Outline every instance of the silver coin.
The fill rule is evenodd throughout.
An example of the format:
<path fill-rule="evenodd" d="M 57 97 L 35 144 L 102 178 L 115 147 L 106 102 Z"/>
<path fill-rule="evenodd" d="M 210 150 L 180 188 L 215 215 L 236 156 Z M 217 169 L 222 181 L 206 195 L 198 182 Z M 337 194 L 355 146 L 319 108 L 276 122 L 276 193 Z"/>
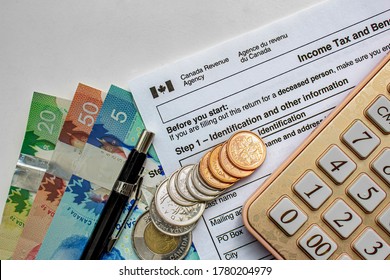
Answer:
<path fill-rule="evenodd" d="M 194 168 L 193 173 L 193 180 L 198 181 L 199 183 L 197 186 L 199 191 L 209 195 L 218 195 L 224 190 L 222 189 L 218 189 L 208 185 L 202 178 L 199 171 L 199 165 L 198 163 L 197 168 Z"/>
<path fill-rule="evenodd" d="M 156 191 L 155 196 L 155 205 L 158 212 L 161 217 L 168 223 L 174 225 L 183 226 L 192 224 L 196 222 L 202 215 L 205 209 L 205 203 L 197 203 L 192 206 L 183 206 L 176 203 L 171 199 L 168 193 L 167 188 L 167 182 L 160 184 Z"/>
<path fill-rule="evenodd" d="M 204 202 L 213 200 L 214 199 L 218 197 L 218 195 L 212 195 L 214 196 L 204 194 L 197 189 L 194 183 L 193 176 L 194 176 L 193 172 L 189 173 L 188 172 L 187 181 L 187 186 L 188 190 L 191 194 L 192 195 L 200 201 L 204 201 Z"/>
<path fill-rule="evenodd" d="M 154 225 L 162 232 L 171 236 L 179 236 L 184 235 L 190 232 L 195 228 L 197 223 L 192 224 L 187 226 L 178 226 L 172 225 L 166 222 L 158 213 L 156 209 L 155 202 L 154 198 L 149 209 L 151 219 Z"/>
<path fill-rule="evenodd" d="M 186 256 L 190 249 L 192 241 L 192 234 L 190 233 L 179 236 L 173 236 L 167 235 L 159 231 L 151 221 L 150 212 L 148 211 L 142 214 L 138 219 L 135 225 L 132 235 L 132 241 L 135 252 L 140 259 L 147 260 L 181 260 Z"/>
<path fill-rule="evenodd" d="M 165 179 L 161 181 L 157 187 L 157 189 L 161 187 L 163 185 L 167 185 L 169 180 L 169 177 L 165 178 Z M 155 190 L 154 197 L 154 201 L 156 198 L 157 192 Z"/>
<path fill-rule="evenodd" d="M 177 189 L 176 183 L 177 181 L 178 171 L 176 171 L 169 177 L 168 181 L 167 190 L 170 197 L 173 201 L 180 205 L 185 206 L 190 206 L 195 205 L 195 202 L 186 200 L 185 198 L 181 196 Z"/>
<path fill-rule="evenodd" d="M 178 172 L 177 176 L 176 177 L 176 183 L 175 185 L 177 189 L 177 192 L 184 198 L 189 201 L 196 202 L 199 200 L 192 196 L 187 187 L 187 179 L 188 173 L 192 172 L 192 171 L 195 166 L 194 164 L 190 164 L 192 165 L 187 165 L 182 167 Z"/>

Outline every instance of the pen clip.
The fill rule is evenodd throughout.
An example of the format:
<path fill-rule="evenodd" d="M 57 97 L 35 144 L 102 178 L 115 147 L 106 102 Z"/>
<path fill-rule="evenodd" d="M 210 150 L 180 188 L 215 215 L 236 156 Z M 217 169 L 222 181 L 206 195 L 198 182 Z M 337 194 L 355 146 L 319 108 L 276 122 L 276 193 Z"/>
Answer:
<path fill-rule="evenodd" d="M 134 199 L 134 201 L 129 210 L 119 230 L 115 236 L 115 237 L 112 236 L 109 241 L 107 247 L 107 252 L 111 252 L 117 241 L 118 241 L 121 234 L 125 227 L 127 221 L 130 217 L 134 211 L 142 194 L 141 187 L 143 180 L 143 176 L 140 176 L 137 181 L 134 185 L 134 189 L 132 190 L 132 194 L 130 195 L 129 200 Z"/>

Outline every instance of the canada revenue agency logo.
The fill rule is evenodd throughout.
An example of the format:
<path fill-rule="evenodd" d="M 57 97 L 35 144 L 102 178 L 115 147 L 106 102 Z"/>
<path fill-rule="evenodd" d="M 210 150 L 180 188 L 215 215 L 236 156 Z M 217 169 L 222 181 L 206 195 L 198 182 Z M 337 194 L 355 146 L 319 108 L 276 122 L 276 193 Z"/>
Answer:
<path fill-rule="evenodd" d="M 167 92 L 173 92 L 174 90 L 173 84 L 172 84 L 171 80 L 169 80 L 164 83 L 166 84 L 159 85 L 157 89 L 155 86 L 150 88 L 150 91 L 154 99 L 159 97 L 159 94 L 164 94 Z"/>

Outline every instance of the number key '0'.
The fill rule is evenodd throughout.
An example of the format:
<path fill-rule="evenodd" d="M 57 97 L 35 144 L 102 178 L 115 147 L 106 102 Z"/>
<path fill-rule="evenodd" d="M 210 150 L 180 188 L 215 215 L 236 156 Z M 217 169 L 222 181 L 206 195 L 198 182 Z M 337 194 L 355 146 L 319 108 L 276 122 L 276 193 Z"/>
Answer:
<path fill-rule="evenodd" d="M 306 221 L 308 219 L 306 214 L 296 205 L 288 198 L 284 196 L 269 212 L 270 218 L 290 236 L 296 233 L 296 232 Z"/>

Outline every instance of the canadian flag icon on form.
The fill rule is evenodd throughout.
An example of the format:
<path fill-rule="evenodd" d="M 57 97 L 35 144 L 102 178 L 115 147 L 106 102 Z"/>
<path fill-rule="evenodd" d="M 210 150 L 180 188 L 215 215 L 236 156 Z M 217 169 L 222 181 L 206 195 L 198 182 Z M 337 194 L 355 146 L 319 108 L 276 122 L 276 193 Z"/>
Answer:
<path fill-rule="evenodd" d="M 172 83 L 171 80 L 169 80 L 165 82 L 165 85 L 160 85 L 157 89 L 155 86 L 150 88 L 150 91 L 154 99 L 159 97 L 159 93 L 161 94 L 165 94 L 167 90 L 169 92 L 175 91 Z"/>

